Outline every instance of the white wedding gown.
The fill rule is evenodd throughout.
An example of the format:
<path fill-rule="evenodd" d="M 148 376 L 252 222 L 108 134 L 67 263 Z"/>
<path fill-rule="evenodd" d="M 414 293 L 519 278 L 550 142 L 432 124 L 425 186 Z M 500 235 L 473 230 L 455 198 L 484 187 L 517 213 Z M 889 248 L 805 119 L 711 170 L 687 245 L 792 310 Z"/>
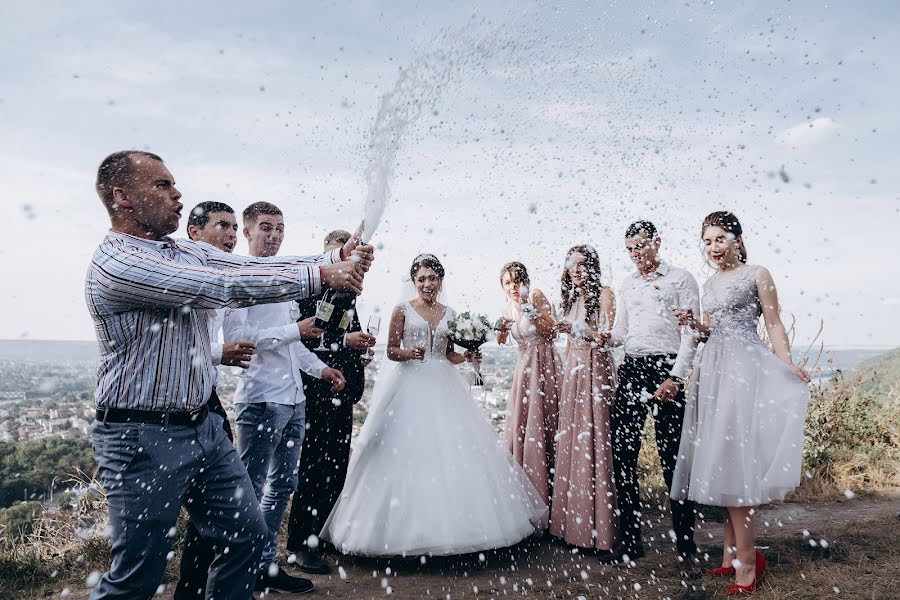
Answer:
<path fill-rule="evenodd" d="M 405 316 L 402 347 L 422 346 L 428 349 L 425 361 L 400 362 L 376 387 L 370 411 L 355 443 L 344 488 L 320 535 L 342 552 L 372 556 L 453 555 L 509 546 L 546 526 L 548 510 L 527 477 L 501 445 L 470 394 L 467 382 L 445 355 L 448 337 L 447 323 L 456 314 L 449 307 L 435 330 L 407 303 L 399 305 Z"/>

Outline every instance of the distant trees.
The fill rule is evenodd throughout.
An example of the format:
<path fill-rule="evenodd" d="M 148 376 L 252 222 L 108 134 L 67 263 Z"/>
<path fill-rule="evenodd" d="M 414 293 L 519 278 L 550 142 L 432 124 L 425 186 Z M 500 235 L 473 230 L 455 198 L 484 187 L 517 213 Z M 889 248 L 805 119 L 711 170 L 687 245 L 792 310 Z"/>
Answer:
<path fill-rule="evenodd" d="M 53 436 L 44 438 L 6 443 L 0 441 L 0 508 L 9 507 L 16 501 L 29 500 L 41 500 L 49 491 L 51 484 L 56 490 L 65 487 L 65 483 L 78 469 L 90 473 L 95 467 L 89 440 L 85 438 L 65 439 Z"/>
<path fill-rule="evenodd" d="M 17 502 L 8 508 L 0 508 L 0 541 L 7 544 L 11 544 L 29 534 L 32 530 L 34 522 L 42 512 L 42 505 L 38 502 Z"/>

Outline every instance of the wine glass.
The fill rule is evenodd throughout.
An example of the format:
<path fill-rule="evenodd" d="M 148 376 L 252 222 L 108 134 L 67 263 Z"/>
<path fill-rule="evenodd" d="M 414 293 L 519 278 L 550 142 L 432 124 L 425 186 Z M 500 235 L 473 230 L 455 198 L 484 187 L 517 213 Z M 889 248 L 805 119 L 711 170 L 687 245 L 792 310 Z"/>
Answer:
<path fill-rule="evenodd" d="M 319 336 L 319 345 L 313 351 L 327 351 L 328 349 L 324 343 L 324 338 L 325 336 L 324 333 Z M 321 305 L 323 301 L 319 299 L 316 303 L 316 313 L 318 314 Z"/>
<path fill-rule="evenodd" d="M 254 344 L 258 344 L 260 325 L 259 321 L 245 321 L 240 329 L 240 340 L 250 342 Z M 246 377 L 247 369 L 237 367 L 233 367 L 232 372 L 238 377 Z"/>
<path fill-rule="evenodd" d="M 561 304 L 555 307 L 554 316 L 556 322 L 558 323 L 565 320 L 566 314 L 565 308 Z"/>
<path fill-rule="evenodd" d="M 373 315 L 369 317 L 367 325 L 367 333 L 376 338 L 380 330 L 381 317 L 377 315 Z"/>
<path fill-rule="evenodd" d="M 568 313 L 561 304 L 555 308 L 553 316 L 554 323 L 559 333 L 559 326 L 567 322 Z M 566 333 L 572 334 L 572 330 Z"/>
<path fill-rule="evenodd" d="M 258 342 L 260 326 L 258 321 L 245 321 L 241 330 L 242 340 L 257 344 Z"/>

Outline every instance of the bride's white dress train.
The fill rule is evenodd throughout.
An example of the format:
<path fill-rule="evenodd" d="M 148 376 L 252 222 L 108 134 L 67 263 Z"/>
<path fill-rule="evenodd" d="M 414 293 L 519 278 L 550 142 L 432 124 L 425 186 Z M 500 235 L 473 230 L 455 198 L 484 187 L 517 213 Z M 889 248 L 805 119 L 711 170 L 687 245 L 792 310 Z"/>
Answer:
<path fill-rule="evenodd" d="M 356 441 L 344 489 L 320 535 L 343 552 L 373 556 L 450 555 L 511 546 L 546 525 L 548 509 L 525 474 L 504 449 L 469 392 L 468 384 L 444 353 L 448 338 L 447 323 L 455 314 L 449 307 L 435 330 L 407 303 L 400 306 L 405 315 L 403 347 L 430 347 L 425 360 L 400 363 L 376 387 L 371 409 Z"/>

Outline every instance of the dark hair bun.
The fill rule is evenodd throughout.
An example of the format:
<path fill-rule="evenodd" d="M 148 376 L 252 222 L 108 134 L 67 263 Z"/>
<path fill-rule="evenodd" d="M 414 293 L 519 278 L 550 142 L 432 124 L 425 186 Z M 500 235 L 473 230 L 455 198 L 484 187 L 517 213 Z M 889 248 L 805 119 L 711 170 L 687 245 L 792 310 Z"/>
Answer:
<path fill-rule="evenodd" d="M 417 272 L 422 268 L 431 268 L 442 280 L 445 275 L 445 269 L 437 257 L 432 254 L 425 253 L 419 255 L 414 259 L 410 269 L 410 278 L 414 279 Z"/>

